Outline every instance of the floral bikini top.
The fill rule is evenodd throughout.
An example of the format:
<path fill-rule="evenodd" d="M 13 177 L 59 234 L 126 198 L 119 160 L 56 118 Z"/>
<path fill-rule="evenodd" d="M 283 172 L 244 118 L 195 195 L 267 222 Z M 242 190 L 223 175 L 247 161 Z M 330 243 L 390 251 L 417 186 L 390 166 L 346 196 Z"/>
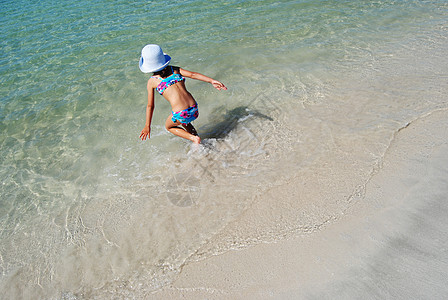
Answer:
<path fill-rule="evenodd" d="M 161 81 L 156 88 L 160 95 L 162 95 L 165 90 L 170 86 L 174 84 L 185 80 L 185 79 L 182 75 L 175 73 L 174 72 L 172 66 L 171 68 L 172 74 L 166 78 L 163 79 L 159 77 L 156 77 L 152 76 L 152 78 L 156 78 L 161 80 Z"/>

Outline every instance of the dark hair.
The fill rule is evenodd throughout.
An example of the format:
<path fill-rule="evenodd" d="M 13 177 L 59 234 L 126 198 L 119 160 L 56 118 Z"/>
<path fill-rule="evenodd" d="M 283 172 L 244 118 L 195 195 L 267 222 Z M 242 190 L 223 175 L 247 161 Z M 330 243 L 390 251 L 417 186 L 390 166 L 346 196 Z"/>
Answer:
<path fill-rule="evenodd" d="M 165 78 L 169 76 L 174 72 L 171 71 L 175 68 L 169 65 L 168 64 L 165 68 L 159 71 L 154 72 L 153 76 L 154 75 L 157 75 L 163 78 Z"/>

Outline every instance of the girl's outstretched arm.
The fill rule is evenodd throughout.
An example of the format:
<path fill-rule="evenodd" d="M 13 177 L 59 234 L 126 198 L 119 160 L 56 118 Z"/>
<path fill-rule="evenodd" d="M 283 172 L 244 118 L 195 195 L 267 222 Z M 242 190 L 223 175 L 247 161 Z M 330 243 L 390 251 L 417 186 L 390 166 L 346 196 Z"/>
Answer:
<path fill-rule="evenodd" d="M 227 87 L 222 83 L 214 79 L 200 73 L 190 71 L 180 68 L 179 67 L 179 71 L 182 76 L 198 80 L 202 81 L 207 82 L 213 85 L 216 89 L 221 90 L 227 90 Z"/>
<path fill-rule="evenodd" d="M 140 137 L 142 140 L 146 140 L 146 138 L 150 139 L 150 130 L 151 124 L 154 108 L 154 90 L 151 85 L 150 87 L 149 80 L 147 85 L 148 95 L 148 103 L 146 109 L 146 121 L 145 126 L 141 132 Z"/>

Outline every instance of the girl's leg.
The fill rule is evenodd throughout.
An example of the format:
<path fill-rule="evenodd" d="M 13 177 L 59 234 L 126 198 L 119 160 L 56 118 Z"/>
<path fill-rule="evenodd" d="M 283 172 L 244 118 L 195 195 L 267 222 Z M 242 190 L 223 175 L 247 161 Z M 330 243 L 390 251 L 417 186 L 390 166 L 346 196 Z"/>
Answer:
<path fill-rule="evenodd" d="M 182 124 L 182 125 L 185 129 L 186 131 L 195 136 L 198 136 L 196 129 L 195 130 L 194 126 L 190 123 L 186 124 Z"/>
<path fill-rule="evenodd" d="M 167 119 L 165 125 L 166 129 L 170 132 L 178 136 L 189 140 L 197 144 L 198 144 L 202 141 L 201 140 L 199 136 L 197 136 L 196 130 L 194 128 L 191 124 L 187 124 L 186 126 L 186 130 L 178 126 L 181 125 L 178 121 L 175 124 L 171 119 L 171 114 Z M 190 132 L 191 128 L 195 131 Z M 189 126 L 187 125 L 191 125 L 191 127 Z"/>

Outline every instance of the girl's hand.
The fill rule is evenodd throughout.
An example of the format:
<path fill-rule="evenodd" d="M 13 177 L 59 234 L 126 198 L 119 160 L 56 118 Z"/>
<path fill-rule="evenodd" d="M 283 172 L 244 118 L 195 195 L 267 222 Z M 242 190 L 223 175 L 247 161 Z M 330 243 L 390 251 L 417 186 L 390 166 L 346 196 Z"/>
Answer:
<path fill-rule="evenodd" d="M 217 89 L 220 90 L 227 90 L 227 87 L 222 83 L 216 80 L 212 80 L 211 84 Z"/>
<path fill-rule="evenodd" d="M 150 127 L 145 127 L 142 131 L 140 135 L 140 138 L 143 140 L 141 141 L 146 140 L 146 138 L 150 139 Z"/>

